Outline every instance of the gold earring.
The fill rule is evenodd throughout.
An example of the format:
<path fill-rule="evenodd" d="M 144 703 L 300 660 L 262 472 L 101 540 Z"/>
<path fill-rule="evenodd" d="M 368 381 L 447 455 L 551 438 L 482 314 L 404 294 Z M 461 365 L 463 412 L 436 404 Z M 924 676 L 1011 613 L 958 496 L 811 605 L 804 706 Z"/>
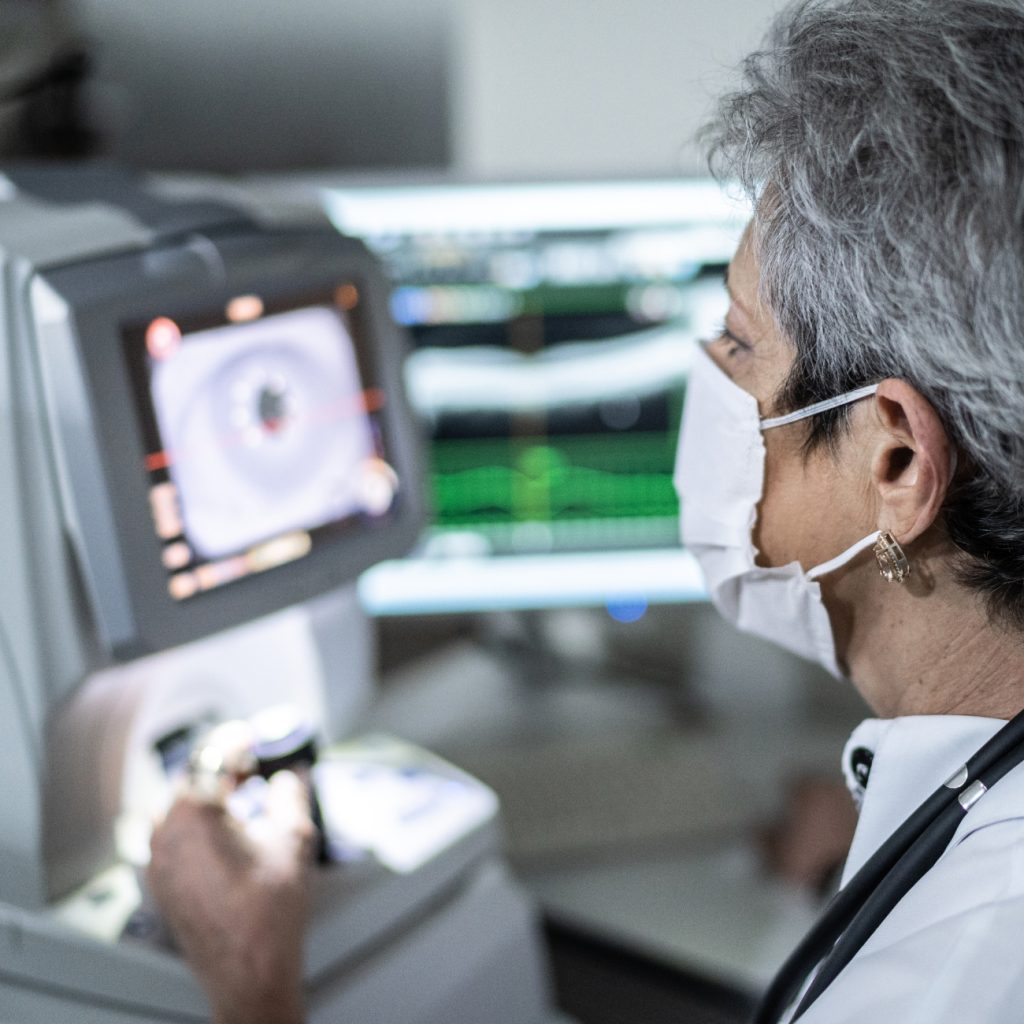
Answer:
<path fill-rule="evenodd" d="M 873 549 L 879 568 L 880 574 L 888 582 L 902 583 L 910 574 L 911 568 L 904 551 L 890 531 L 882 531 Z"/>

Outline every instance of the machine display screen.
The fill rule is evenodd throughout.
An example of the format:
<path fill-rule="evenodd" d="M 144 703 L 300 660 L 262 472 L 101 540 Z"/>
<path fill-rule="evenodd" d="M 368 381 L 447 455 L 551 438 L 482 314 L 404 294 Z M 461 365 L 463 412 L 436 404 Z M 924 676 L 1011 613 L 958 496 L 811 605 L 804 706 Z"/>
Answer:
<path fill-rule="evenodd" d="M 256 295 L 238 295 L 217 312 L 194 315 L 170 312 L 124 327 L 123 336 L 146 448 L 144 456 L 154 528 L 160 541 L 169 594 L 178 601 L 304 557 L 340 532 L 389 521 L 400 484 L 386 452 L 379 414 L 386 399 L 358 342 L 358 288 L 347 282 L 328 294 L 289 303 L 272 303 Z"/>

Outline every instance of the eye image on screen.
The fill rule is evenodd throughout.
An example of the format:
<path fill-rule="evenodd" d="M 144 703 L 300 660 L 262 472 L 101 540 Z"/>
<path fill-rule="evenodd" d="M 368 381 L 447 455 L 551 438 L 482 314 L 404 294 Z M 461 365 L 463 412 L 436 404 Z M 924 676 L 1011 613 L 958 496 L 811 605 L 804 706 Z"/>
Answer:
<path fill-rule="evenodd" d="M 153 441 L 145 463 L 151 474 L 151 502 L 157 533 L 165 541 L 164 558 L 171 595 L 179 599 L 308 554 L 320 529 L 362 517 L 383 517 L 394 504 L 398 478 L 383 456 L 375 416 L 382 404 L 381 392 L 364 384 L 349 323 L 341 311 L 327 305 L 314 305 L 254 318 L 249 322 L 224 324 L 188 331 L 169 318 L 153 319 L 144 332 L 148 381 L 145 388 Z"/>
<path fill-rule="evenodd" d="M 362 465 L 374 455 L 372 436 L 363 408 L 364 399 L 351 345 L 338 345 L 339 319 L 327 308 L 311 308 L 274 316 L 243 327 L 224 327 L 192 334 L 174 356 L 155 365 L 152 378 L 154 408 L 169 458 L 167 466 L 179 492 L 186 534 L 199 555 L 211 560 L 281 533 L 313 528 L 363 510 Z"/>

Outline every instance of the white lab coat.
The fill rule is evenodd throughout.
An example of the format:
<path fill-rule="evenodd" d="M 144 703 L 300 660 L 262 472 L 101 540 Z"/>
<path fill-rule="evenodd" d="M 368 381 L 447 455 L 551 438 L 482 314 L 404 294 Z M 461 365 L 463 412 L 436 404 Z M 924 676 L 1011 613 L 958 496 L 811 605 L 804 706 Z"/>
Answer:
<path fill-rule="evenodd" d="M 1024 764 L 995 784 L 967 813 L 947 851 L 891 913 L 832 984 L 800 1020 L 806 1024 L 1024 1024 Z M 844 884 L 911 812 L 1006 723 L 992 719 L 952 716 L 924 716 L 863 722 L 852 735 L 842 758 L 849 785 L 861 803 L 860 818 L 843 876 Z M 851 772 L 852 753 L 860 747 L 874 752 L 867 784 L 861 788 Z"/>

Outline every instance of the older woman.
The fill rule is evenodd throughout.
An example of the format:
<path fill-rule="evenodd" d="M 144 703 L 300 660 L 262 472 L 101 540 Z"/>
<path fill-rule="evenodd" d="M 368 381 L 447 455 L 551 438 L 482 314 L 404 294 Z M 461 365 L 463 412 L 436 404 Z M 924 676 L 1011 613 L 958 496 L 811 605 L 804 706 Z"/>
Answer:
<path fill-rule="evenodd" d="M 722 334 L 698 354 L 691 379 L 679 461 L 685 540 L 703 564 L 714 601 L 740 627 L 765 635 L 851 679 L 880 717 L 859 727 L 847 750 L 859 769 L 851 781 L 863 806 L 846 870 L 840 915 L 818 930 L 774 987 L 761 1019 L 794 1012 L 810 1022 L 1010 1022 L 1024 1016 L 1024 959 L 1014 941 L 1024 927 L 1024 772 L 1002 759 L 998 786 L 988 793 L 961 766 L 1024 706 L 1024 5 L 1005 0 L 808 0 L 783 13 L 765 50 L 747 59 L 742 89 L 724 100 L 710 138 L 717 167 L 747 184 L 757 210 L 728 272 L 731 303 Z M 173 902 L 173 865 L 159 851 L 196 827 L 195 814 L 181 808 L 158 837 L 153 884 L 203 970 L 222 1020 L 293 1021 L 298 998 L 278 1018 L 249 1007 L 231 1017 L 247 957 L 231 955 L 220 973 L 203 951 L 247 932 L 227 924 L 196 930 L 187 901 Z M 937 788 L 908 841 L 886 839 Z M 835 954 L 808 987 L 804 977 L 838 937 Z M 208 827 L 193 848 L 215 861 L 219 854 Z"/>
<path fill-rule="evenodd" d="M 847 749 L 860 771 L 851 781 L 862 807 L 837 909 L 772 990 L 761 1020 L 783 1011 L 821 955 L 839 942 L 795 1012 L 809 1021 L 1015 1021 L 1022 1018 L 1024 964 L 1013 941 L 1024 924 L 1024 775 L 1011 748 L 988 782 L 1008 771 L 991 794 L 962 765 L 1024 706 L 1024 5 L 1000 0 L 812 0 L 790 9 L 778 23 L 767 48 L 746 60 L 744 88 L 724 100 L 711 134 L 718 164 L 745 181 L 757 210 L 729 270 L 731 304 L 722 334 L 696 359 L 678 463 L 685 539 L 703 563 L 715 603 L 734 621 L 848 676 L 881 718 L 862 724 Z M 886 839 L 937 788 L 939 792 L 891 844 Z"/>

